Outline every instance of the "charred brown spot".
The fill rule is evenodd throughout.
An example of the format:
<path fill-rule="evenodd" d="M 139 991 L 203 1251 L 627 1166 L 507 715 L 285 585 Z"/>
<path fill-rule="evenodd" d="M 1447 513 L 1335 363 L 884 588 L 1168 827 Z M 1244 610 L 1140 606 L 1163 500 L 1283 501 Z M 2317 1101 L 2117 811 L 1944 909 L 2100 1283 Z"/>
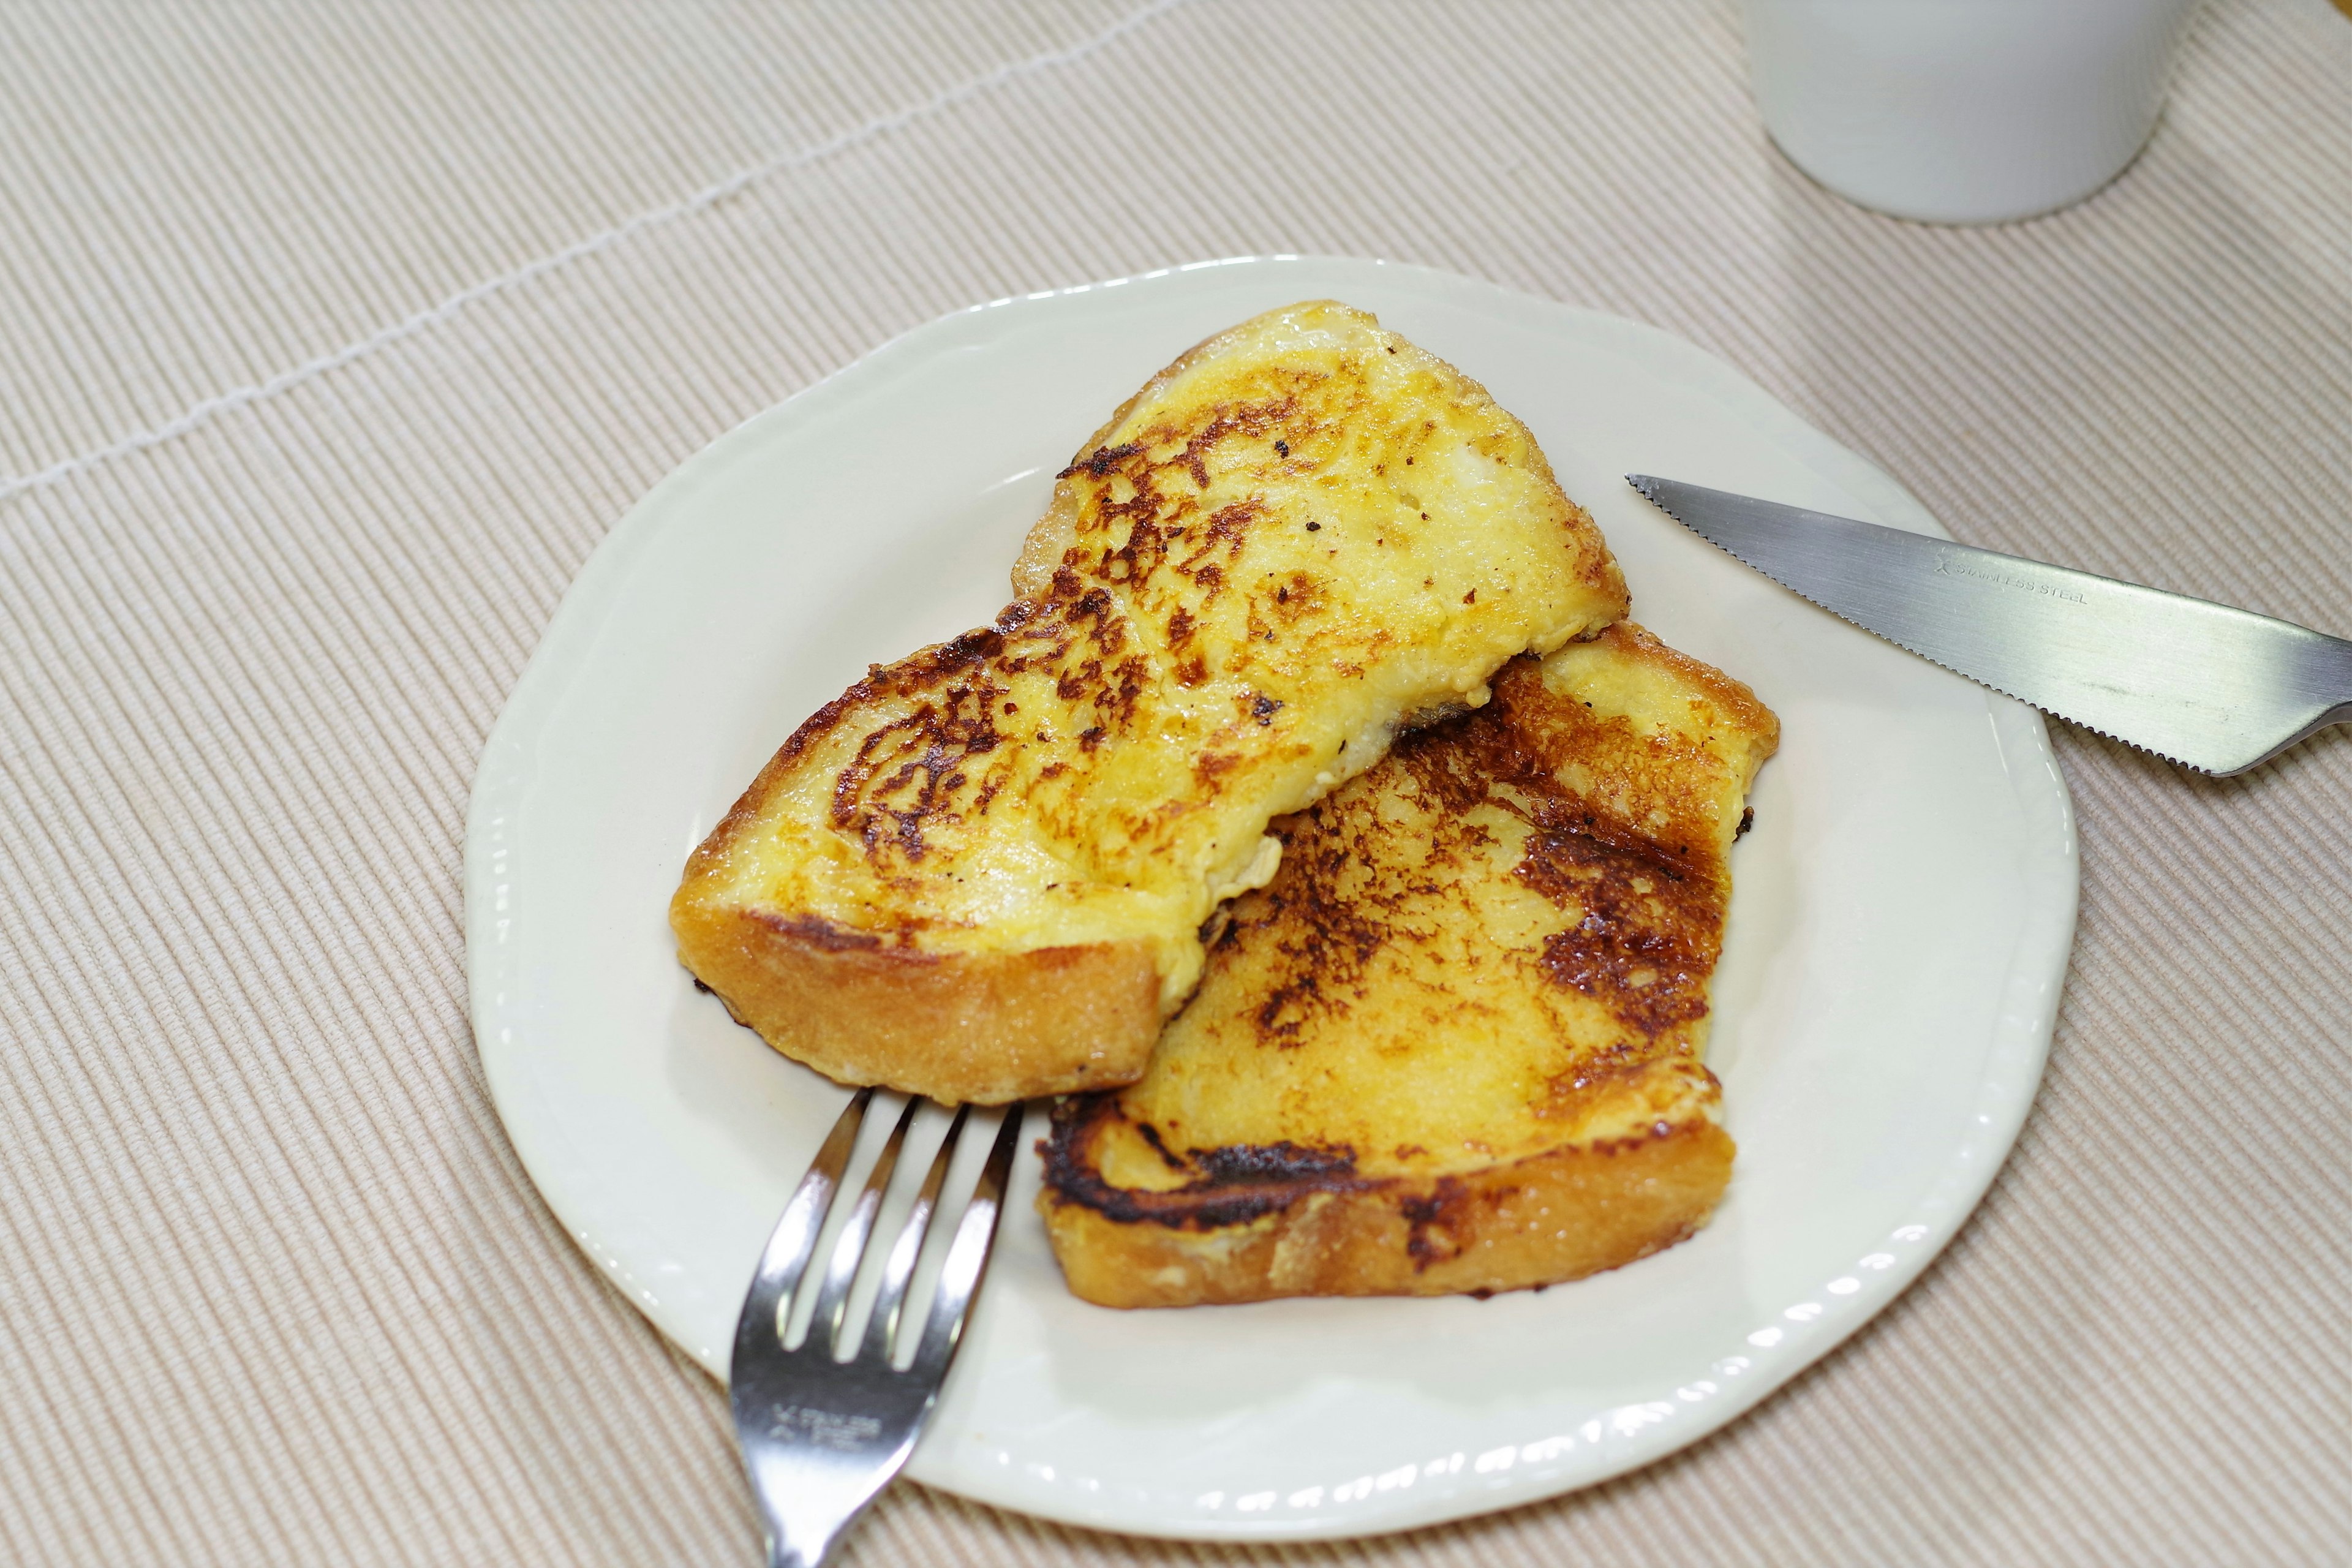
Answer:
<path fill-rule="evenodd" d="M 814 915 L 761 915 L 761 922 L 784 936 L 824 951 L 834 952 L 877 950 L 885 945 L 883 937 L 874 932 L 854 929 Z"/>
<path fill-rule="evenodd" d="M 895 855 L 910 863 L 921 860 L 929 850 L 924 833 L 930 823 L 956 816 L 955 795 L 971 779 L 964 763 L 994 751 L 1002 740 L 993 726 L 992 710 L 1003 689 L 983 679 L 957 680 L 938 689 L 936 697 L 862 737 L 852 763 L 835 777 L 831 816 L 835 826 L 859 838 L 870 857 Z"/>
<path fill-rule="evenodd" d="M 1069 620 L 1073 626 L 1087 622 L 1090 627 L 1088 635 L 1098 649 L 1106 653 L 1113 651 L 1124 637 L 1125 622 L 1117 616 L 1111 595 L 1098 586 L 1083 594 L 1070 608 Z"/>
<path fill-rule="evenodd" d="M 1202 542 L 1203 550 L 1221 543 L 1226 547 L 1229 558 L 1239 555 L 1248 529 L 1265 512 L 1265 505 L 1261 500 L 1252 500 L 1224 507 L 1211 516 Z"/>
<path fill-rule="evenodd" d="M 1174 1158 L 1158 1130 L 1127 1116 L 1114 1092 L 1071 1096 L 1055 1103 L 1048 1134 L 1035 1144 L 1045 1166 L 1045 1184 L 1055 1202 L 1089 1208 L 1119 1224 L 1150 1223 L 1176 1229 L 1208 1230 L 1244 1224 L 1283 1210 L 1315 1192 L 1341 1193 L 1370 1190 L 1386 1184 L 1356 1175 L 1353 1150 L 1282 1142 L 1191 1151 L 1185 1159 Z M 1199 1172 L 1195 1179 L 1171 1191 L 1116 1188 L 1100 1177 L 1093 1151 L 1094 1141 L 1113 1123 L 1131 1125 L 1173 1170 Z"/>
<path fill-rule="evenodd" d="M 1401 1198 L 1398 1208 L 1407 1223 L 1406 1250 L 1417 1273 L 1458 1256 L 1461 1249 L 1454 1232 L 1467 1193 L 1458 1177 L 1445 1176 L 1437 1179 L 1429 1194 Z"/>
<path fill-rule="evenodd" d="M 1185 1169 L 1185 1162 L 1170 1150 L 1158 1128 L 1147 1121 L 1134 1123 L 1139 1134 L 1170 1169 L 1181 1172 Z"/>
<path fill-rule="evenodd" d="M 1695 1021 L 1706 1013 L 1706 986 L 1719 947 L 1728 886 L 1716 869 L 1693 858 L 1678 820 L 1669 815 L 1663 843 L 1654 826 L 1606 815 L 1568 790 L 1551 772 L 1550 754 L 1642 756 L 1656 743 L 1634 735 L 1624 720 L 1600 720 L 1583 708 L 1544 699 L 1534 662 L 1522 660 L 1495 682 L 1495 698 L 1487 706 L 1401 738 L 1391 757 L 1456 820 L 1481 803 L 1497 806 L 1526 821 L 1530 833 L 1516 875 L 1527 887 L 1579 916 L 1576 925 L 1546 940 L 1538 963 L 1552 982 L 1601 1000 L 1623 1023 L 1647 1038 Z M 1535 743 L 1549 727 L 1551 744 Z"/>
<path fill-rule="evenodd" d="M 1644 1042 L 1621 1041 L 1616 1046 L 1586 1058 L 1573 1068 L 1547 1079 L 1542 1094 L 1532 1108 L 1538 1118 L 1573 1123 L 1597 1107 L 1631 1089 L 1638 1089 L 1651 1079 L 1658 1054 Z"/>
<path fill-rule="evenodd" d="M 1139 443 L 1129 443 L 1116 447 L 1097 447 L 1093 453 L 1080 458 L 1056 475 L 1056 479 L 1066 479 L 1083 470 L 1097 479 L 1105 478 L 1127 460 L 1144 450 Z"/>
<path fill-rule="evenodd" d="M 1546 940 L 1540 965 L 1552 981 L 1603 1001 L 1623 1021 L 1652 1037 L 1706 1015 L 1706 984 L 1719 946 L 1724 895 L 1711 881 L 1694 880 L 1662 847 L 1637 840 L 1612 842 L 1591 827 L 1547 827 L 1532 835 L 1517 875 L 1552 901 L 1581 910 L 1578 924 Z"/>
<path fill-rule="evenodd" d="M 1260 1042 L 1280 1047 L 1296 1046 L 1308 1023 L 1345 1016 L 1381 947 L 1405 929 L 1392 918 L 1402 899 L 1384 890 L 1351 886 L 1358 858 L 1344 836 L 1318 830 L 1320 805 L 1308 813 L 1276 821 L 1271 829 L 1283 843 L 1283 866 L 1274 883 L 1236 901 L 1226 941 L 1250 941 L 1266 945 L 1268 984 L 1252 1020 Z"/>
<path fill-rule="evenodd" d="M 1192 1163 L 1203 1173 L 1203 1186 L 1225 1186 L 1276 1181 L 1318 1180 L 1355 1174 L 1355 1150 L 1347 1146 L 1306 1146 L 1286 1140 L 1265 1144 L 1240 1144 L 1187 1151 Z"/>
<path fill-rule="evenodd" d="M 1265 432 L 1288 419 L 1297 406 L 1294 398 L 1283 397 L 1265 402 L 1218 406 L 1206 425 L 1187 435 L 1182 447 L 1167 466 L 1183 468 L 1201 489 L 1207 489 L 1210 480 L 1205 460 L 1212 451 L 1231 437 L 1262 438 Z"/>
<path fill-rule="evenodd" d="M 1095 706 L 1098 716 L 1110 725 L 1122 727 L 1136 712 L 1150 673 L 1148 665 L 1140 656 L 1132 656 L 1119 663 L 1112 672 L 1112 679 L 1097 697 Z"/>
<path fill-rule="evenodd" d="M 1327 595 L 1324 584 L 1318 579 L 1306 572 L 1295 572 L 1279 585 L 1274 599 L 1275 614 L 1285 622 L 1294 626 L 1326 607 Z"/>
<path fill-rule="evenodd" d="M 1255 1021 L 1261 1035 L 1281 1045 L 1295 1045 L 1310 1004 L 1320 1001 L 1320 979 L 1311 972 L 1293 974 L 1271 991 L 1255 1014 Z"/>

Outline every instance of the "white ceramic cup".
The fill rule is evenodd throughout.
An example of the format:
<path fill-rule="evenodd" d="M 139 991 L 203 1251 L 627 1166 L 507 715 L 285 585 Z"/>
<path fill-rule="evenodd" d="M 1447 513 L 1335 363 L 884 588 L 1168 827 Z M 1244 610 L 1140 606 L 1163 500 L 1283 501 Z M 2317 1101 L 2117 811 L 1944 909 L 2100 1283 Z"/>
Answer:
<path fill-rule="evenodd" d="M 1814 179 L 1853 202 L 1898 216 L 1943 223 L 1982 223 L 2032 216 L 2084 198 L 2123 171 L 2150 134 L 2160 111 L 2174 57 L 2198 0 L 1744 0 L 1751 78 L 1767 129 L 1783 152 Z"/>

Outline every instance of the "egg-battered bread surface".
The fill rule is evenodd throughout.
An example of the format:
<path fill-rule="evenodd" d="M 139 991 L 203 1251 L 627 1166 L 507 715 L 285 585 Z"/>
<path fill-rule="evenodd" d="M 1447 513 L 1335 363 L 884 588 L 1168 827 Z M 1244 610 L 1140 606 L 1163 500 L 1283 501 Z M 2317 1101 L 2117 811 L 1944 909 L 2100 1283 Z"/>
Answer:
<path fill-rule="evenodd" d="M 1512 656 L 1591 636 L 1624 614 L 1624 584 L 1591 519 L 1562 493 L 1532 436 L 1475 383 L 1349 307 L 1322 300 L 1274 310 L 1209 340 L 1159 374 L 1088 441 L 1066 469 L 1013 574 L 1013 599 L 992 625 L 871 672 L 796 730 L 689 863 L 670 915 L 686 965 L 777 1048 L 838 1079 L 983 1103 L 1129 1082 L 1141 1072 L 1160 1023 L 1190 995 L 1202 970 L 1202 926 L 1219 904 L 1275 874 L 1280 844 L 1265 830 L 1380 760 L 1402 722 L 1486 700 L 1487 680 Z"/>
<path fill-rule="evenodd" d="M 1706 1221 L 1729 1177 L 1734 1145 L 1718 1122 L 1719 1087 L 1700 1060 L 1730 886 L 1727 860 L 1755 772 L 1778 744 L 1778 721 L 1745 687 L 1622 622 L 1596 638 L 1508 666 L 1486 707 L 1404 736 L 1381 764 L 1275 828 L 1286 847 L 1276 878 L 1231 906 L 1197 994 L 1164 1032 L 1143 1079 L 1122 1090 L 1069 1098 L 1055 1108 L 1041 1209 L 1071 1289 L 1087 1300 L 1124 1307 L 1240 1301 L 1286 1295 L 1479 1292 L 1559 1282 L 1627 1262 L 1683 1239 Z"/>

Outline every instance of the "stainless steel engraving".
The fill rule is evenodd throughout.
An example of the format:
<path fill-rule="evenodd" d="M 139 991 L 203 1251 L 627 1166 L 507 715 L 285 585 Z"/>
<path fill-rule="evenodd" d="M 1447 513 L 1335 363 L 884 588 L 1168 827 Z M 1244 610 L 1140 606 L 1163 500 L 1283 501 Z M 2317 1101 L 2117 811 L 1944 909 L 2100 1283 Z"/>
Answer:
<path fill-rule="evenodd" d="M 855 1096 L 817 1154 L 771 1237 L 739 1319 L 730 1367 L 730 1397 L 739 1439 L 767 1533 L 771 1568 L 814 1568 L 907 1460 L 939 1394 L 985 1271 L 1022 1121 L 1021 1107 L 1008 1108 L 971 1197 L 948 1244 L 931 1299 L 904 1369 L 896 1363 L 907 1347 L 902 1320 L 929 1227 L 971 1108 L 958 1108 L 882 1268 L 866 1328 L 855 1344 L 845 1342 L 849 1298 L 919 1101 L 908 1100 L 834 1245 L 801 1343 L 787 1348 L 796 1292 L 806 1274 L 875 1093 L 868 1088 Z"/>
<path fill-rule="evenodd" d="M 2209 773 L 2230 774 L 2255 767 L 2322 728 L 2352 721 L 2352 642 L 2240 609 L 1949 542 L 1649 476 L 1631 475 L 1628 481 L 1667 513 L 1751 567 L 1856 625 L 1963 675 L 2066 719 Z"/>

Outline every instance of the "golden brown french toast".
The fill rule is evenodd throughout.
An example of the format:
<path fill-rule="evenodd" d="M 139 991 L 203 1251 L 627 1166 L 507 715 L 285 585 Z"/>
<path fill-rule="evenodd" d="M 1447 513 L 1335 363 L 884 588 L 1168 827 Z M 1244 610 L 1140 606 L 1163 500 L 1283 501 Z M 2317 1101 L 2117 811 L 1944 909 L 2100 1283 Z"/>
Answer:
<path fill-rule="evenodd" d="M 1558 1282 L 1628 1262 L 1681 1240 L 1706 1221 L 1729 1177 L 1734 1145 L 1717 1120 L 1720 1089 L 1700 1059 L 1730 885 L 1727 861 L 1750 781 L 1778 742 L 1778 721 L 1745 687 L 1622 622 L 1593 639 L 1509 665 L 1486 707 L 1403 736 L 1381 764 L 1275 828 L 1286 845 L 1278 875 L 1232 905 L 1197 994 L 1162 1034 L 1145 1076 L 1129 1088 L 1065 1099 L 1055 1110 L 1040 1207 L 1070 1288 L 1085 1300 L 1121 1308 L 1243 1301 L 1286 1295 L 1482 1292 Z"/>
<path fill-rule="evenodd" d="M 1378 760 L 1404 721 L 1486 700 L 1486 681 L 1512 656 L 1591 635 L 1624 613 L 1623 581 L 1591 519 L 1562 494 L 1532 437 L 1475 383 L 1349 307 L 1323 300 L 1269 312 L 1205 342 L 1155 376 L 1087 443 L 1063 475 L 1013 574 L 1013 599 L 992 625 L 872 671 L 797 729 L 690 861 L 670 910 L 681 959 L 774 1047 L 836 1079 L 983 1103 L 1131 1081 L 1202 971 L 1201 926 L 1221 901 L 1267 880 L 1280 851 L 1265 828 Z"/>

